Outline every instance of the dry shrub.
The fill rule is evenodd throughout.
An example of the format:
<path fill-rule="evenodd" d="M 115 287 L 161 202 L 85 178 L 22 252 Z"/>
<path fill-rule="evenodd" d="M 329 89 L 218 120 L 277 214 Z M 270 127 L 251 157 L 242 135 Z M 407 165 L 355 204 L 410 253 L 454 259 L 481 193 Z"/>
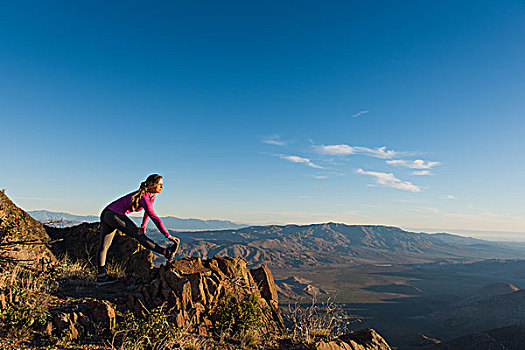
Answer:
<path fill-rule="evenodd" d="M 126 350 L 161 349 L 170 348 L 178 341 L 179 335 L 179 331 L 175 325 L 168 319 L 169 317 L 165 310 L 165 304 L 152 310 L 146 319 L 139 319 L 133 313 L 129 312 L 124 315 L 124 320 L 120 322 L 114 332 L 112 343 L 110 344 L 111 349 Z"/>
<path fill-rule="evenodd" d="M 290 337 L 296 342 L 305 343 L 310 343 L 314 342 L 316 338 L 321 338 L 330 339 L 349 332 L 349 326 L 351 322 L 343 307 L 330 298 L 325 302 L 321 303 L 317 303 L 316 296 L 313 296 L 311 303 L 307 306 L 296 304 L 285 309 L 283 315 L 292 326 Z"/>
<path fill-rule="evenodd" d="M 1 269 L 0 276 L 0 291 L 8 288 L 16 288 L 36 292 L 48 293 L 52 290 L 48 280 L 44 274 L 40 272 L 31 270 L 19 265 L 11 264 Z"/>
<path fill-rule="evenodd" d="M 126 276 L 126 272 L 125 263 L 121 261 L 116 261 L 112 259 L 107 262 L 106 267 L 106 272 L 110 275 L 114 276 L 118 278 L 122 278 L 122 277 Z"/>
<path fill-rule="evenodd" d="M 50 302 L 50 294 L 51 286 L 48 280 L 42 273 L 31 270 L 18 265 L 4 266 L 0 273 L 0 291 L 6 299 L 6 308 L 0 316 L 0 328 L 10 337 L 21 339 L 31 337 L 36 331 L 41 329 L 47 323 L 48 313 L 48 306 Z"/>

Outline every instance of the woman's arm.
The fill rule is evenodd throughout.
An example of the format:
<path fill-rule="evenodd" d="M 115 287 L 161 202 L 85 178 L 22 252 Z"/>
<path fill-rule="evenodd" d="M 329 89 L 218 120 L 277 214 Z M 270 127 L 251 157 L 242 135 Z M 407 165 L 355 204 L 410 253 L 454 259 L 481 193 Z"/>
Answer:
<path fill-rule="evenodd" d="M 148 216 L 147 212 L 145 212 L 143 218 L 142 223 L 140 227 L 141 228 L 145 230 L 149 221 L 150 217 Z"/>
<path fill-rule="evenodd" d="M 145 194 L 140 200 L 139 204 L 143 207 L 145 211 L 145 215 L 143 221 L 143 226 L 145 221 L 147 225 L 146 215 L 147 216 L 154 222 L 154 223 L 161 233 L 165 235 L 165 237 L 169 239 L 171 236 L 170 234 L 165 227 L 160 219 L 154 211 L 153 208 L 153 203 L 148 194 Z"/>

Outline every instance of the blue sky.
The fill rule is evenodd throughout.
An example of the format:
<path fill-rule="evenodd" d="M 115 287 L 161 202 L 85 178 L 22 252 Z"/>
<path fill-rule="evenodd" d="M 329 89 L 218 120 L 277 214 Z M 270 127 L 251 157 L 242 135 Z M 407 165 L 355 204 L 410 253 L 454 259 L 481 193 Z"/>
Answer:
<path fill-rule="evenodd" d="M 19 206 L 28 210 L 43 209 L 95 215 L 110 201 L 131 191 L 150 173 L 163 174 L 166 188 L 155 203 L 159 215 L 230 220 L 253 223 L 307 223 L 333 221 L 351 224 L 378 224 L 441 230 L 525 231 L 524 195 L 525 98 L 525 3 L 521 1 L 382 1 L 360 2 L 349 1 L 187 2 L 41 2 L 21 1 L 0 4 L 0 113 L 2 161 L 0 184 Z"/>

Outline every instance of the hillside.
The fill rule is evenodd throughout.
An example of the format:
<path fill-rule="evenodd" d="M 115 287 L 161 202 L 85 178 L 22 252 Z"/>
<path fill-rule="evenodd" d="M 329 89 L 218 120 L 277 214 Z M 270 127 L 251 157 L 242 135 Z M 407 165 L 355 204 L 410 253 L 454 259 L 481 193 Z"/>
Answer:
<path fill-rule="evenodd" d="M 271 271 L 266 265 L 250 269 L 242 257 L 214 257 L 206 260 L 195 257 L 166 261 L 159 267 L 152 267 L 152 253 L 141 248 L 135 240 L 123 235 L 116 236 L 107 265 L 108 272 L 120 278 L 113 284 L 100 286 L 95 285 L 94 250 L 98 243 L 99 223 L 87 223 L 67 228 L 44 227 L 12 202 L 1 191 L 0 201 L 0 349 L 134 349 L 139 350 L 168 349 L 296 349 L 349 348 L 364 350 L 390 350 L 389 346 L 383 338 L 371 329 L 348 333 L 339 321 L 334 323 L 327 310 L 316 310 L 316 314 L 323 315 L 329 322 L 313 323 L 308 319 L 287 319 L 287 325 L 293 330 L 289 333 L 279 307 L 277 292 Z"/>
<path fill-rule="evenodd" d="M 465 350 L 493 350 L 497 349 L 508 350 L 522 350 L 525 343 L 525 325 L 513 325 L 511 326 L 498 328 L 485 331 L 472 333 L 455 339 L 430 346 L 423 349 L 428 350 L 454 350 L 458 349 Z"/>
<path fill-rule="evenodd" d="M 47 234 L 42 224 L 34 219 L 24 211 L 16 206 L 5 194 L 4 191 L 0 191 L 0 262 L 6 263 L 11 262 L 34 268 L 46 262 L 55 260 L 55 258 L 48 248 L 50 238 Z"/>
<path fill-rule="evenodd" d="M 262 263 L 277 267 L 319 266 L 329 264 L 366 263 L 422 263 L 445 259 L 450 260 L 459 260 L 493 258 L 525 258 L 525 251 L 496 243 L 451 235 L 438 235 L 409 232 L 396 227 L 365 225 L 348 225 L 336 223 L 327 223 L 323 224 L 275 226 L 255 226 L 234 230 L 187 232 L 172 232 L 182 239 L 185 254 L 198 256 L 202 258 L 218 255 L 243 256 L 251 266 Z"/>

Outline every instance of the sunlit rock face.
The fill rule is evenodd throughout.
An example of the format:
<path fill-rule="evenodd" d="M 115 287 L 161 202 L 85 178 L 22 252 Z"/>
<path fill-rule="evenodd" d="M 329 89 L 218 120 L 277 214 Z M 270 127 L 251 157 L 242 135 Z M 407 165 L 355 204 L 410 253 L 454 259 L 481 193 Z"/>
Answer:
<path fill-rule="evenodd" d="M 64 228 L 45 227 L 49 235 L 53 240 L 52 251 L 57 256 L 67 255 L 70 260 L 91 261 L 94 265 L 96 261 L 96 253 L 100 243 L 100 223 L 84 223 L 75 226 Z M 153 253 L 140 245 L 138 241 L 119 232 L 115 236 L 108 252 L 107 261 L 112 261 L 120 265 L 128 275 L 132 275 L 136 280 L 143 280 L 148 276 L 149 272 L 153 266 Z"/>
<path fill-rule="evenodd" d="M 284 325 L 278 305 L 277 294 L 270 270 L 264 265 L 256 269 L 248 269 L 245 260 L 241 258 L 219 257 L 203 260 L 197 257 L 193 257 L 171 261 L 151 271 L 149 283 L 141 286 L 128 297 L 128 306 L 137 314 L 145 314 L 150 310 L 165 303 L 171 309 L 178 327 L 189 330 L 197 331 L 202 334 L 208 334 L 217 327 L 216 304 L 222 299 L 232 297 L 240 301 L 250 295 L 254 295 L 262 311 L 259 322 L 262 331 L 278 334 L 284 330 Z"/>
<path fill-rule="evenodd" d="M 43 225 L 13 203 L 3 191 L 0 191 L 0 241 L 1 245 L 0 254 L 0 260 L 5 261 L 9 261 L 35 269 L 45 269 L 48 264 L 56 260 L 54 256 L 46 245 L 50 242 L 50 238 L 46 232 Z"/>

